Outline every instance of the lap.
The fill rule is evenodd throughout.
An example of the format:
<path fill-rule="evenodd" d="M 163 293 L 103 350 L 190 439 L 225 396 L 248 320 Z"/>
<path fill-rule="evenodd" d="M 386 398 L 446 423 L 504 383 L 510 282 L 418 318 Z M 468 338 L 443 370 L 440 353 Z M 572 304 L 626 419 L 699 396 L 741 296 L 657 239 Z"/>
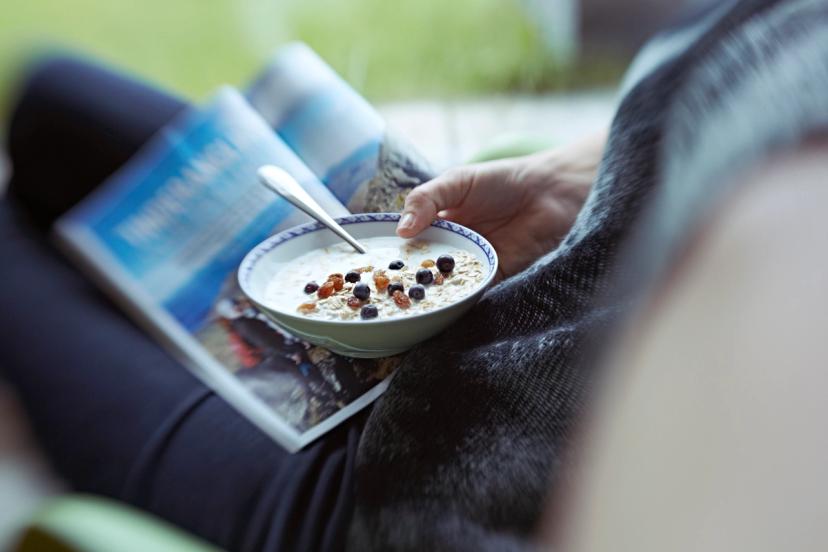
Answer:
<path fill-rule="evenodd" d="M 0 201 L 0 375 L 12 384 L 27 411 L 36 434 L 58 472 L 78 490 L 115 497 L 159 515 L 188 530 L 229 549 L 338 549 L 352 514 L 352 465 L 365 416 L 358 416 L 295 455 L 287 453 L 199 381 L 118 310 L 98 289 L 64 260 L 24 216 L 34 213 L 38 223 L 47 223 L 95 185 L 91 173 L 102 178 L 116 160 L 129 155 L 153 129 L 132 127 L 132 114 L 125 117 L 91 108 L 100 126 L 125 128 L 119 149 L 104 156 L 93 146 L 107 135 L 102 130 L 86 136 L 76 134 L 78 119 L 60 105 L 90 106 L 107 91 L 71 87 L 71 94 L 47 86 L 56 69 L 47 66 L 34 79 L 17 111 L 9 145 L 14 165 L 13 200 Z M 181 104 L 100 70 L 84 66 L 98 84 L 109 83 L 159 109 L 144 118 L 159 126 Z M 62 156 L 38 155 L 46 143 L 55 146 L 67 142 L 90 166 L 85 174 L 68 172 L 63 184 L 71 188 L 48 198 L 57 185 L 48 173 Z M 36 138 L 48 125 L 43 116 L 57 112 L 67 119 L 46 138 Z"/>
<path fill-rule="evenodd" d="M 221 545 L 233 549 L 335 548 L 347 525 L 352 505 L 352 465 L 362 424 L 362 416 L 297 454 L 288 454 L 200 382 L 126 318 L 88 282 L 41 241 L 6 201 L 0 204 L 0 320 L 0 363 L 5 378 L 13 384 L 28 412 L 37 435 L 59 472 L 78 490 L 112 496 L 148 510 Z"/>

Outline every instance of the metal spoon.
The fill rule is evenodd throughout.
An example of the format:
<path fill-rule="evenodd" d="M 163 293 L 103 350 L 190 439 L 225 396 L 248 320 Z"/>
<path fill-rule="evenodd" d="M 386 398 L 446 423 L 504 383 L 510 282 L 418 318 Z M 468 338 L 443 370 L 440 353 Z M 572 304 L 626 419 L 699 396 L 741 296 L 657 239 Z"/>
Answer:
<path fill-rule="evenodd" d="M 258 169 L 258 176 L 263 184 L 283 197 L 288 201 L 327 227 L 352 246 L 357 251 L 363 254 L 367 253 L 367 249 L 346 231 L 329 215 L 322 208 L 302 187 L 291 175 L 281 168 L 271 165 L 264 165 Z"/>

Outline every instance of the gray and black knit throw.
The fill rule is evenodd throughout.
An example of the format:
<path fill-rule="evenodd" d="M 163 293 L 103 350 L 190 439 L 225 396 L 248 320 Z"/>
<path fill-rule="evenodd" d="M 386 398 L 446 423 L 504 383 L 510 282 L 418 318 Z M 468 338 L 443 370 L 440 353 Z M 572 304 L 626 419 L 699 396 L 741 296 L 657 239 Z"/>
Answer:
<path fill-rule="evenodd" d="M 669 266 L 703 211 L 720 197 L 725 176 L 772 150 L 796 144 L 803 136 L 828 124 L 828 3 L 817 0 L 747 0 L 728 7 L 711 22 L 695 22 L 704 28 L 680 51 L 662 62 L 632 88 L 619 107 L 593 191 L 565 242 L 523 272 L 491 289 L 469 314 L 448 331 L 410 352 L 371 414 L 361 442 L 358 463 L 357 504 L 347 546 L 352 550 L 523 550 L 531 547 L 531 538 L 552 490 L 564 478 L 575 425 L 588 399 L 597 368 L 594 353 L 600 343 L 594 338 L 617 324 L 629 305 Z"/>

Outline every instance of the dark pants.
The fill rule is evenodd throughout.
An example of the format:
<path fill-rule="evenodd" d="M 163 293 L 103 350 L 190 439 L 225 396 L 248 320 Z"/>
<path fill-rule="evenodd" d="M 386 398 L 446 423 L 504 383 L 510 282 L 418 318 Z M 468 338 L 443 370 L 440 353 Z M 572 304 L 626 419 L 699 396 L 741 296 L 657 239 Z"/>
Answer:
<path fill-rule="evenodd" d="M 114 171 L 156 131 L 185 106 L 184 102 L 145 85 L 75 59 L 53 59 L 38 66 L 28 78 L 14 112 L 8 139 L 13 175 L 8 199 L 0 204 L 0 374 L 13 385 L 27 410 L 36 433 L 56 469 L 78 490 L 114 497 L 150 511 L 229 550 L 331 549 L 341 547 L 353 506 L 353 462 L 365 415 L 356 417 L 297 454 L 288 454 L 213 393 L 131 322 L 46 243 L 42 230 Z"/>

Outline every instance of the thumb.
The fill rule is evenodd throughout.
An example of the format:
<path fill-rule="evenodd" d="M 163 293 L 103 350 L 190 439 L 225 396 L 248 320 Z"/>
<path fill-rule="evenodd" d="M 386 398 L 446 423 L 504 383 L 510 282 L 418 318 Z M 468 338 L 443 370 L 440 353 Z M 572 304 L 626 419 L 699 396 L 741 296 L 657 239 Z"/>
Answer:
<path fill-rule="evenodd" d="M 400 237 L 407 238 L 414 237 L 428 227 L 441 211 L 458 207 L 466 197 L 473 181 L 473 169 L 466 167 L 453 169 L 434 179 L 417 187 L 408 194 L 397 229 L 397 233 Z"/>

